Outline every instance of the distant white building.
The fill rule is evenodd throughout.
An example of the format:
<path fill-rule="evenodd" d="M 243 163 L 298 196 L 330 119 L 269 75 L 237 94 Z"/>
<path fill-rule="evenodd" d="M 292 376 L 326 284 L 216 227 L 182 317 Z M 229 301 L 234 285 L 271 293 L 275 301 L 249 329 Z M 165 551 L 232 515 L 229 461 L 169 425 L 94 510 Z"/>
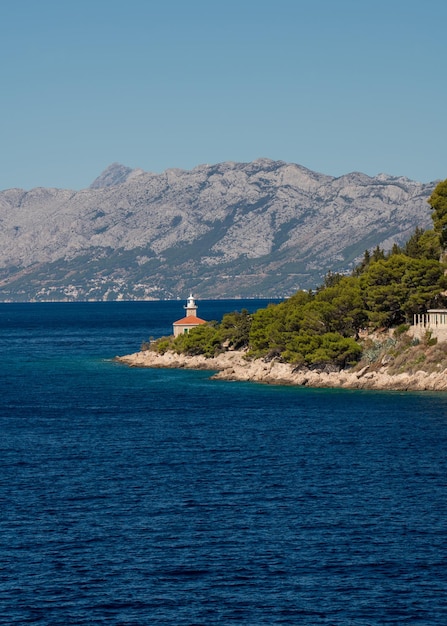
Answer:
<path fill-rule="evenodd" d="M 208 322 L 196 316 L 198 307 L 195 302 L 194 298 L 191 293 L 189 297 L 188 297 L 186 306 L 184 306 L 186 313 L 185 317 L 173 323 L 173 333 L 175 337 L 181 334 L 187 333 L 193 328 Z"/>
<path fill-rule="evenodd" d="M 423 314 L 415 314 L 414 317 L 413 325 L 410 330 L 411 334 L 415 337 L 422 338 L 428 330 L 429 332 L 440 341 L 447 341 L 447 309 L 431 309 Z"/>

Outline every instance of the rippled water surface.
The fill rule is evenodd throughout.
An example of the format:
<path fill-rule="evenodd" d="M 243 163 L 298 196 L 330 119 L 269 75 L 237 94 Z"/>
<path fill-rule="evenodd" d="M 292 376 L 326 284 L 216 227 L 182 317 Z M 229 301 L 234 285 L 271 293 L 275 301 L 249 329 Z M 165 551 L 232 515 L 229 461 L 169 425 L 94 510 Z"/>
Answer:
<path fill-rule="evenodd" d="M 0 624 L 85 625 L 320 624 L 324 625 L 447 624 L 447 395 L 437 394 L 317 390 L 214 381 L 203 371 L 132 369 L 112 361 L 115 355 L 137 350 L 142 340 L 170 332 L 171 321 L 183 316 L 183 303 L 0 304 L 0 347 L 2 351 L 0 413 Z M 218 320 L 224 311 L 261 304 L 253 302 L 200 303 L 200 316 Z"/>

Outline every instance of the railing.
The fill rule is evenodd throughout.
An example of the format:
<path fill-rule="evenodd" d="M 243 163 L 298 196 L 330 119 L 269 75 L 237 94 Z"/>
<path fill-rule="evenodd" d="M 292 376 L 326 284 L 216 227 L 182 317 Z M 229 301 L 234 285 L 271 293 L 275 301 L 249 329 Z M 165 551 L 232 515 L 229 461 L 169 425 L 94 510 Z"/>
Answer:
<path fill-rule="evenodd" d="M 434 329 L 438 328 L 443 329 L 447 329 L 447 312 L 442 312 L 436 313 L 415 314 L 414 317 L 413 325 L 420 328 Z"/>

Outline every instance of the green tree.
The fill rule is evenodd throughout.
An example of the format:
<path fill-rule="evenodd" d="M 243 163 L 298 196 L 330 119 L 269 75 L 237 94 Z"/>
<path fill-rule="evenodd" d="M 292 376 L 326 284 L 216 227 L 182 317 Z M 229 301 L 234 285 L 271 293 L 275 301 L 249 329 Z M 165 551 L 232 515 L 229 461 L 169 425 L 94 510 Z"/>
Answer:
<path fill-rule="evenodd" d="M 442 306 L 445 299 L 441 295 L 441 291 L 446 288 L 447 284 L 442 265 L 437 261 L 430 259 L 412 259 L 402 279 L 403 284 L 407 291 L 406 299 L 402 306 L 407 322 L 411 322 L 414 313 L 418 313 L 432 307 L 437 305 Z"/>
<path fill-rule="evenodd" d="M 284 360 L 299 365 L 314 365 L 331 363 L 338 367 L 342 367 L 356 360 L 362 351 L 359 346 L 349 335 L 355 334 L 359 327 L 365 323 L 366 315 L 358 279 L 339 275 L 332 281 L 332 274 L 328 282 L 331 286 L 322 289 L 315 295 L 303 291 L 299 292 L 283 303 L 257 311 L 253 316 L 253 321 L 250 332 L 250 345 L 253 356 L 278 356 Z"/>
<path fill-rule="evenodd" d="M 394 255 L 387 260 L 381 260 L 371 263 L 368 269 L 361 277 L 361 284 L 370 322 L 376 327 L 389 327 L 405 322 L 405 317 L 402 308 L 406 295 L 406 289 L 401 282 L 408 264 L 408 257 L 401 255 Z"/>
<path fill-rule="evenodd" d="M 276 305 L 270 305 L 265 309 L 261 309 L 255 312 L 252 317 L 252 323 L 250 331 L 250 347 L 253 353 L 258 355 L 262 354 L 273 353 L 281 354 L 286 348 L 287 342 L 292 334 L 300 331 L 303 326 L 306 314 L 305 305 L 313 300 L 313 296 L 310 292 L 300 291 L 287 300 Z"/>
<path fill-rule="evenodd" d="M 359 344 L 352 338 L 343 337 L 338 333 L 325 333 L 321 335 L 317 335 L 304 332 L 291 337 L 287 345 L 287 348 L 283 355 L 285 360 L 296 365 L 316 366 L 320 367 L 330 364 L 334 365 L 339 368 L 345 367 L 354 363 L 360 359 L 362 350 Z"/>
<path fill-rule="evenodd" d="M 330 271 L 325 275 L 322 286 L 317 290 L 320 291 L 326 288 L 335 286 L 343 277 L 343 275 L 339 273 L 335 273 L 331 271 Z"/>
<path fill-rule="evenodd" d="M 284 334 L 285 324 L 285 307 L 283 302 L 277 305 L 269 305 L 264 309 L 260 309 L 253 314 L 249 337 L 250 348 L 256 356 L 268 353 L 272 349 L 280 350 L 284 347 L 282 338 Z"/>
<path fill-rule="evenodd" d="M 390 252 L 390 255 L 401 254 L 402 252 L 402 250 L 397 243 L 394 243 Z"/>
<path fill-rule="evenodd" d="M 307 357 L 311 364 L 319 366 L 330 363 L 335 365 L 341 369 L 358 361 L 361 357 L 362 349 L 352 338 L 342 337 L 337 333 L 326 333 L 320 337 L 320 346 L 312 352 Z"/>
<path fill-rule="evenodd" d="M 402 252 L 408 256 L 414 258 L 438 260 L 440 258 L 441 250 L 439 234 L 432 230 L 427 230 L 417 227 L 412 235 L 405 245 Z"/>
<path fill-rule="evenodd" d="M 247 309 L 243 309 L 242 311 L 225 314 L 220 325 L 221 336 L 222 342 L 226 343 L 228 347 L 231 347 L 237 350 L 247 347 L 249 342 L 250 330 L 252 322 L 252 318 Z"/>
<path fill-rule="evenodd" d="M 365 326 L 367 319 L 367 314 L 359 279 L 351 276 L 352 277 L 341 277 L 337 283 L 319 292 L 316 296 L 313 305 L 320 313 L 320 317 L 324 323 L 325 332 L 337 332 L 344 336 L 357 336 L 360 329 Z"/>
<path fill-rule="evenodd" d="M 404 246 L 403 253 L 413 258 L 421 258 L 422 254 L 421 243 L 421 238 L 424 232 L 424 229 L 417 227 L 414 232 L 408 240 Z"/>
<path fill-rule="evenodd" d="M 385 258 L 385 253 L 383 249 L 382 250 L 378 244 L 371 255 L 371 261 L 375 261 L 384 260 Z"/>
<path fill-rule="evenodd" d="M 441 247 L 439 234 L 432 230 L 426 230 L 421 236 L 419 240 L 419 245 L 420 257 L 433 260 L 440 260 L 442 250 Z"/>
<path fill-rule="evenodd" d="M 369 265 L 371 261 L 371 255 L 369 251 L 370 250 L 365 250 L 363 258 L 361 262 L 353 269 L 352 276 L 357 277 L 361 275 L 366 269 Z"/>
<path fill-rule="evenodd" d="M 214 356 L 221 349 L 221 335 L 219 329 L 216 324 L 208 323 L 193 328 L 187 333 L 181 334 L 176 337 L 172 344 L 172 348 L 179 353 L 184 353 L 191 356 L 202 354 L 208 357 Z"/>
<path fill-rule="evenodd" d="M 435 231 L 439 236 L 441 245 L 444 250 L 447 248 L 447 179 L 438 184 L 434 190 L 428 201 L 433 210 L 432 217 Z"/>
<path fill-rule="evenodd" d="M 444 288 L 445 280 L 442 265 L 437 261 L 426 259 L 414 259 L 402 254 L 392 256 L 387 259 L 371 263 L 366 272 L 361 276 L 360 281 L 363 293 L 363 297 L 367 307 L 369 319 L 373 326 L 378 327 L 382 326 L 389 327 L 398 325 L 410 320 L 413 313 L 425 310 L 439 295 Z"/>
<path fill-rule="evenodd" d="M 321 344 L 321 337 L 318 335 L 303 331 L 299 333 L 293 334 L 289 337 L 284 351 L 282 355 L 285 361 L 298 365 L 309 365 L 312 360 L 308 357 L 317 350 Z"/>

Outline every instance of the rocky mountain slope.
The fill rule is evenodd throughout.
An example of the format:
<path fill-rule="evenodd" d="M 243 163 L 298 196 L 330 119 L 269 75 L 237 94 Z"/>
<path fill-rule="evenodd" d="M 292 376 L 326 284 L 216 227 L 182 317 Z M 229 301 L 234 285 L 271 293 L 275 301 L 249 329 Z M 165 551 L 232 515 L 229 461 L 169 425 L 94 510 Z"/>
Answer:
<path fill-rule="evenodd" d="M 427 201 L 436 183 L 422 184 L 405 178 L 385 175 L 370 177 L 360 173 L 351 173 L 338 178 L 314 172 L 296 164 L 260 159 L 250 163 L 227 162 L 214 165 L 201 165 L 189 171 L 172 169 L 158 175 L 113 164 L 86 189 L 80 191 L 40 188 L 29 190 L 11 189 L 0 192 L 0 300 L 52 300 L 182 298 L 192 290 L 199 298 L 252 297 L 282 297 L 302 288 L 316 287 L 328 271 L 350 271 L 366 250 L 379 245 L 387 249 L 406 240 L 416 227 L 431 227 L 430 208 Z"/>

